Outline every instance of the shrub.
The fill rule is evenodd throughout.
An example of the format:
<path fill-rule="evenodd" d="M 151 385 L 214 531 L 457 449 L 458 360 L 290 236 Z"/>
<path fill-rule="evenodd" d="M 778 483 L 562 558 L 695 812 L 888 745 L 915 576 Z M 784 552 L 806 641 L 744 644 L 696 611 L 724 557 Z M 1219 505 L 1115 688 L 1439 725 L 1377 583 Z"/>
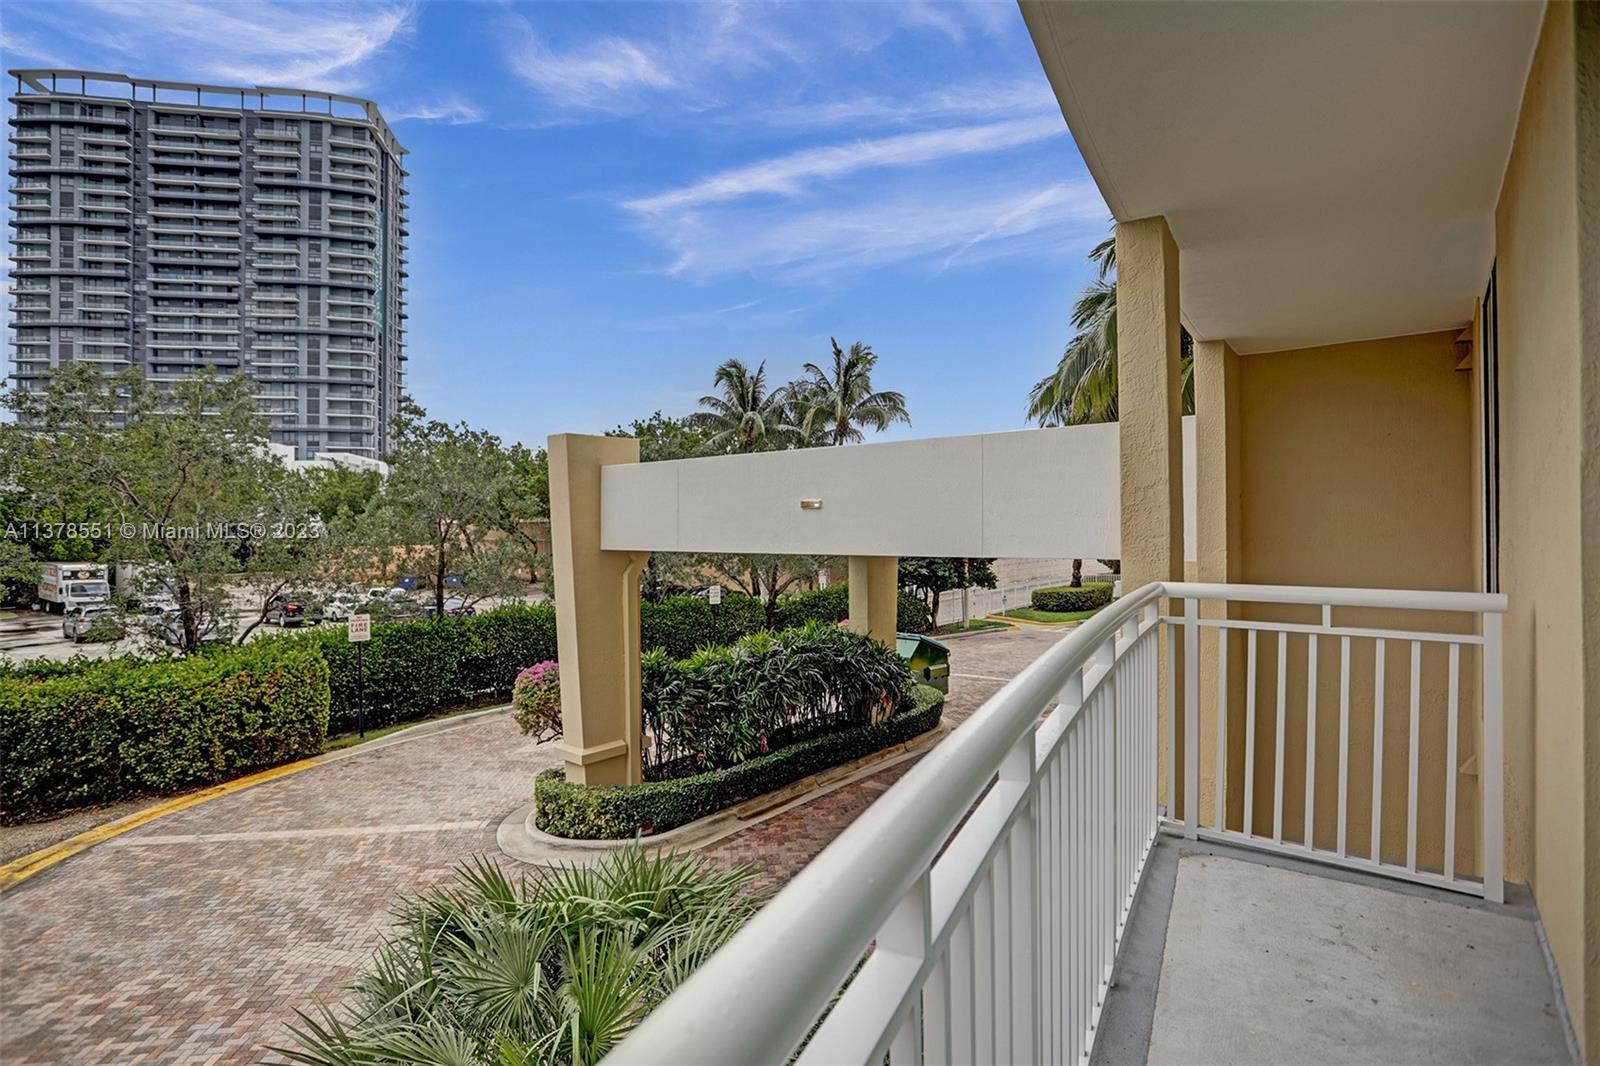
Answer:
<path fill-rule="evenodd" d="M 546 660 L 521 671 L 514 682 L 512 699 L 516 720 L 524 735 L 533 735 L 540 741 L 552 740 L 561 735 L 562 725 L 558 664 L 552 660 Z"/>
<path fill-rule="evenodd" d="M 290 1029 L 297 1047 L 271 1049 L 288 1061 L 324 1066 L 358 1063 L 567 1063 L 584 1066 L 598 1062 L 707 957 L 730 938 L 764 902 L 768 893 L 751 889 L 755 871 L 745 866 L 721 870 L 702 858 L 680 855 L 650 857 L 633 845 L 604 857 L 591 867 L 569 867 L 516 881 L 485 859 L 459 869 L 455 887 L 401 900 L 395 912 L 397 927 L 349 989 L 338 1012 L 325 1006 Z"/>
<path fill-rule="evenodd" d="M 562 768 L 547 770 L 535 778 L 535 826 L 560 837 L 587 839 L 621 839 L 665 831 L 765 794 L 803 778 L 906 741 L 938 726 L 945 699 L 935 688 L 916 686 L 909 707 L 888 719 L 814 737 L 741 763 L 691 776 L 622 787 L 588 786 L 566 782 Z"/>
<path fill-rule="evenodd" d="M 840 583 L 824 589 L 800 593 L 780 600 L 778 604 L 778 628 L 789 628 L 812 620 L 836 623 L 847 620 L 849 612 L 848 584 Z M 933 629 L 927 605 L 920 597 L 903 589 L 898 592 L 897 615 L 897 629 L 902 632 L 924 633 Z"/>
<path fill-rule="evenodd" d="M 736 764 L 817 733 L 885 718 L 908 706 L 911 674 L 896 652 L 864 635 L 815 621 L 780 633 L 754 633 L 727 647 L 703 648 L 685 661 L 673 661 L 656 649 L 641 660 L 642 721 L 653 743 L 646 749 L 645 773 L 648 778 L 662 779 Z"/>
<path fill-rule="evenodd" d="M 320 752 L 326 735 L 329 709 L 328 666 L 309 648 L 266 642 L 170 661 L 109 660 L 43 676 L 14 673 L 0 678 L 0 821 L 8 822 L 143 794 L 164 793 L 221 781 Z"/>
<path fill-rule="evenodd" d="M 640 606 L 641 648 L 647 650 L 660 648 L 672 659 L 686 659 L 701 647 L 731 644 L 746 635 L 766 628 L 764 610 L 759 600 L 737 593 L 725 593 L 719 605 L 711 605 L 707 599 L 690 596 L 668 597 L 658 602 L 644 601 Z"/>
<path fill-rule="evenodd" d="M 1034 609 L 1052 612 L 1077 612 L 1095 610 L 1105 606 L 1111 602 L 1113 585 L 1103 582 L 1084 583 L 1081 587 L 1054 587 L 1037 589 L 1032 593 L 1031 604 Z"/>
<path fill-rule="evenodd" d="M 510 697 L 517 674 L 528 665 L 556 658 L 555 614 L 550 604 L 508 606 L 467 617 L 376 624 L 362 654 L 368 729 L 418 719 L 477 699 Z M 353 731 L 357 724 L 356 650 L 341 627 L 324 628 L 262 639 L 256 643 L 310 645 L 329 665 L 331 695 L 330 730 L 335 733 Z"/>

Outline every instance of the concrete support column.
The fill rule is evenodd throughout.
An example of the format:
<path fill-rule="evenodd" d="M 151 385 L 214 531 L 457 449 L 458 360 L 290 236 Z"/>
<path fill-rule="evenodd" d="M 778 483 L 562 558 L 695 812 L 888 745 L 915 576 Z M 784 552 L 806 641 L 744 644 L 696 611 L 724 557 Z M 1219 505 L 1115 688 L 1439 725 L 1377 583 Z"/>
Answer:
<path fill-rule="evenodd" d="M 849 623 L 852 630 L 869 635 L 890 648 L 895 647 L 897 626 L 898 586 L 898 557 L 879 557 L 851 556 L 848 561 L 849 605 Z"/>
<path fill-rule="evenodd" d="M 1225 341 L 1194 341 L 1194 374 L 1196 399 L 1197 521 L 1197 580 L 1209 583 L 1234 583 L 1241 580 L 1242 564 L 1240 507 L 1242 494 L 1239 357 Z M 1227 795 L 1226 823 L 1242 828 L 1244 731 L 1243 725 L 1244 663 L 1242 638 L 1216 629 L 1203 635 L 1200 669 L 1201 725 L 1201 808 L 1214 818 L 1216 790 L 1219 784 L 1215 770 L 1218 729 L 1224 730 Z M 1229 697 L 1225 706 L 1219 706 L 1217 685 L 1221 655 L 1228 656 Z M 1227 617 L 1227 603 L 1202 603 L 1202 617 Z"/>
<path fill-rule="evenodd" d="M 1178 249 L 1163 217 L 1118 223 L 1115 233 L 1117 260 L 1117 304 L 1122 582 L 1125 593 L 1157 580 L 1184 579 L 1179 286 Z M 1181 760 L 1177 764 L 1177 796 L 1165 796 L 1168 767 L 1185 742 L 1182 679 L 1183 675 L 1182 640 L 1178 642 L 1178 659 L 1169 662 L 1163 641 L 1160 706 L 1164 706 L 1170 684 L 1179 709 L 1176 735 L 1169 737 L 1161 714 L 1159 754 L 1163 799 L 1170 813 L 1186 790 Z"/>
<path fill-rule="evenodd" d="M 549 437 L 551 533 L 563 726 L 563 736 L 556 749 L 565 761 L 568 781 L 607 785 L 633 784 L 642 781 L 638 577 L 649 553 L 604 551 L 600 548 L 601 466 L 639 462 L 637 439 L 559 433 Z"/>

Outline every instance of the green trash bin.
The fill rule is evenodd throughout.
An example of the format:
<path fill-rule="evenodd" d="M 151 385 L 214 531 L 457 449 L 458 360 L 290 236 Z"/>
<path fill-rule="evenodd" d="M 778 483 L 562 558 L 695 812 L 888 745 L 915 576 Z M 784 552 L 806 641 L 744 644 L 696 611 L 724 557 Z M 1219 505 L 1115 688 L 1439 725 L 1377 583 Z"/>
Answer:
<path fill-rule="evenodd" d="M 907 663 L 918 682 L 930 685 L 942 692 L 948 692 L 950 667 L 948 646 L 923 634 L 897 633 L 897 652 Z"/>

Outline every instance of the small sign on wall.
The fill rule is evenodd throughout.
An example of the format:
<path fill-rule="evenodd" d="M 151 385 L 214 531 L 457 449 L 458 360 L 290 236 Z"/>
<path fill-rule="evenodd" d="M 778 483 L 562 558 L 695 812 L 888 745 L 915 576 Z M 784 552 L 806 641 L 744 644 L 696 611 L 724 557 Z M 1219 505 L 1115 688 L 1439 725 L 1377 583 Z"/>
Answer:
<path fill-rule="evenodd" d="M 350 642 L 365 642 L 370 641 L 371 633 L 371 618 L 369 614 L 353 614 L 349 617 L 347 635 Z"/>

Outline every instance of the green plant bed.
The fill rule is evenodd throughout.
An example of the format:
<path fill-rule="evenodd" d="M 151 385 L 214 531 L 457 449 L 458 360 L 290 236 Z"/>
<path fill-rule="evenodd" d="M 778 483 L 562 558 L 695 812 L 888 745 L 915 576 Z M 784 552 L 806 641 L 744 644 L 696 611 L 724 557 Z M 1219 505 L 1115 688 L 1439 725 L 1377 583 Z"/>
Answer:
<path fill-rule="evenodd" d="M 1005 623 L 991 618 L 970 619 L 965 625 L 958 622 L 939 627 L 933 631 L 933 635 L 940 636 L 994 629 L 1003 629 L 1012 628 Z"/>
<path fill-rule="evenodd" d="M 1102 608 L 1078 611 L 1047 611 L 1030 608 L 1016 608 L 1003 613 L 1004 617 L 1043 623 L 1059 623 L 1085 620 L 1097 614 Z"/>
<path fill-rule="evenodd" d="M 913 707 L 883 722 L 858 726 L 810 739 L 729 767 L 677 779 L 611 788 L 568 783 L 561 768 L 544 771 L 535 778 L 535 827 L 554 836 L 578 839 L 623 839 L 663 832 L 777 789 L 808 776 L 901 743 L 937 727 L 942 715 L 945 695 L 928 686 L 918 685 L 913 691 Z"/>

